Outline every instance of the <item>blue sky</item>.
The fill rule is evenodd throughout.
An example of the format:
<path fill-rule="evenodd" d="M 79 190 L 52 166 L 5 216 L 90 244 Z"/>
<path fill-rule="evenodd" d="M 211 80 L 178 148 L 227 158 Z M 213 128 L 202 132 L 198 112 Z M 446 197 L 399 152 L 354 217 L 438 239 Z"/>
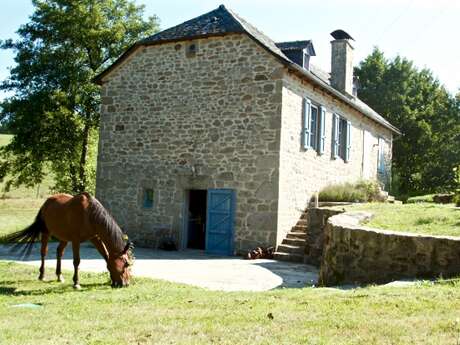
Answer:
<path fill-rule="evenodd" d="M 339 28 L 348 32 L 355 40 L 355 64 L 369 54 L 375 45 L 384 51 L 387 57 L 393 57 L 399 54 L 414 61 L 418 67 L 429 67 L 450 92 L 455 93 L 460 89 L 460 47 L 458 43 L 460 31 L 460 0 L 320 0 L 217 0 L 137 0 L 137 4 L 144 4 L 146 15 L 156 14 L 160 18 L 162 30 L 209 11 L 224 3 L 276 41 L 303 39 L 312 39 L 317 55 L 311 62 L 329 71 L 330 59 L 330 32 Z M 15 38 L 15 32 L 21 24 L 26 23 L 33 10 L 30 0 L 1 0 L 0 21 L 0 39 Z M 0 80 L 7 77 L 9 67 L 14 65 L 12 52 L 0 51 Z M 0 93 L 0 99 L 5 96 Z"/>

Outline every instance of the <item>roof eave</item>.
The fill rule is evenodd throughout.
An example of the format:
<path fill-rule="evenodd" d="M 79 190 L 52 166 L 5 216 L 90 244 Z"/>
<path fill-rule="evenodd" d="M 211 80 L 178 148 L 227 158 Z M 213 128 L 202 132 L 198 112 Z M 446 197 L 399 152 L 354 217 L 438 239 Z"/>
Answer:
<path fill-rule="evenodd" d="M 309 71 L 304 69 L 296 64 L 286 60 L 286 64 L 288 64 L 288 68 L 290 68 L 296 72 L 301 74 L 301 76 L 305 77 L 311 81 L 324 89 L 336 97 L 343 101 L 356 110 L 368 116 L 373 121 L 378 123 L 397 134 L 402 134 L 397 127 L 386 121 L 382 121 L 375 119 L 373 114 L 369 113 L 366 109 L 361 108 L 360 106 L 356 104 L 349 98 L 345 95 L 328 84 L 321 79 L 317 77 Z"/>
<path fill-rule="evenodd" d="M 321 79 L 312 74 L 310 71 L 306 70 L 300 66 L 278 54 L 274 52 L 267 47 L 256 38 L 248 32 L 246 33 L 254 40 L 263 48 L 281 61 L 290 69 L 297 73 L 302 77 L 306 77 L 310 81 L 316 84 L 325 90 L 338 98 L 343 101 L 356 110 L 362 113 L 368 117 L 373 121 L 378 123 L 397 134 L 401 134 L 401 132 L 394 126 L 390 123 L 386 121 L 382 121 L 375 119 L 373 115 L 364 109 L 353 103 L 348 97 L 331 86 Z"/>

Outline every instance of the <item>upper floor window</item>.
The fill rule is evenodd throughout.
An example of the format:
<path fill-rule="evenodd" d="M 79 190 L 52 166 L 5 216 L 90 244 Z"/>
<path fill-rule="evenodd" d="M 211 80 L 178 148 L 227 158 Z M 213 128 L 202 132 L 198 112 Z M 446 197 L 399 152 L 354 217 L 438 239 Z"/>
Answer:
<path fill-rule="evenodd" d="M 307 52 L 303 52 L 303 68 L 307 69 L 305 70 L 310 70 L 310 56 Z"/>
<path fill-rule="evenodd" d="M 304 149 L 313 149 L 319 153 L 317 154 L 323 154 L 325 145 L 325 121 L 326 111 L 324 107 L 319 105 L 314 104 L 308 99 L 303 99 L 303 115 L 302 138 L 302 142 Z"/>
<path fill-rule="evenodd" d="M 351 122 L 340 116 L 336 114 L 333 114 L 333 126 L 332 130 L 333 134 L 332 143 L 332 158 L 336 159 L 336 158 L 340 157 L 346 162 L 350 161 L 351 139 Z"/>
<path fill-rule="evenodd" d="M 386 170 L 385 161 L 385 153 L 384 140 L 381 138 L 379 138 L 378 141 L 378 158 L 377 169 L 379 174 L 385 174 Z"/>

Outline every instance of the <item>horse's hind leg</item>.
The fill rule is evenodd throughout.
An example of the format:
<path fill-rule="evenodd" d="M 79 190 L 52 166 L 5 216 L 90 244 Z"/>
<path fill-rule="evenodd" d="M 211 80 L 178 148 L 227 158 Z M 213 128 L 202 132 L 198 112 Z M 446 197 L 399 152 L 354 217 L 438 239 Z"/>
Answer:
<path fill-rule="evenodd" d="M 68 242 L 64 241 L 60 241 L 60 242 L 57 248 L 57 256 L 56 273 L 58 282 L 64 282 L 64 279 L 61 272 L 61 260 L 66 246 Z"/>
<path fill-rule="evenodd" d="M 40 250 L 41 256 L 41 265 L 39 270 L 40 274 L 39 276 L 39 280 L 44 280 L 45 272 L 45 258 L 47 254 L 48 250 L 48 245 L 49 235 L 47 232 L 43 232 L 41 238 L 41 252 Z"/>
<path fill-rule="evenodd" d="M 78 269 L 80 262 L 80 252 L 79 254 L 80 247 L 80 243 L 77 239 L 76 241 L 72 241 L 73 261 L 74 269 L 74 274 L 73 279 L 74 285 L 72 286 L 76 289 L 81 289 L 81 287 L 79 283 Z"/>

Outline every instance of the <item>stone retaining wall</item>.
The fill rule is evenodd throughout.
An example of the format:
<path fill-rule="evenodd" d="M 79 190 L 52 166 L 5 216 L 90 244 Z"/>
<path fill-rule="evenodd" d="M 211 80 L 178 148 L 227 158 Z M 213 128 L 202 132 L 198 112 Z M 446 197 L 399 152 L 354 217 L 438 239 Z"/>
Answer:
<path fill-rule="evenodd" d="M 304 256 L 305 263 L 319 267 L 323 253 L 324 241 L 324 234 L 328 219 L 332 216 L 345 212 L 342 210 L 328 208 L 308 208 L 308 227 L 305 248 L 305 258 Z"/>
<path fill-rule="evenodd" d="M 460 274 L 460 237 L 434 236 L 379 230 L 365 227 L 358 224 L 365 219 L 371 217 L 371 214 L 362 212 L 350 212 L 332 217 L 328 220 L 325 230 L 324 252 L 322 259 L 320 275 L 320 284 L 327 286 L 342 284 L 352 284 L 385 283 L 395 280 L 407 278 L 423 278 L 450 277 Z"/>

